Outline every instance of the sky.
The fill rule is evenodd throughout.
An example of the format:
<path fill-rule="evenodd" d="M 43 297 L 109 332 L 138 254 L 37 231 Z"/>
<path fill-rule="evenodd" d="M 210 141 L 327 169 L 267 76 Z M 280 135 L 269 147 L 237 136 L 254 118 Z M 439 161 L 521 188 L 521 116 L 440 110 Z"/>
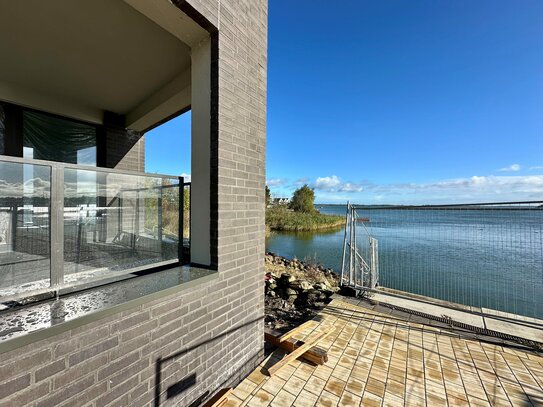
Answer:
<path fill-rule="evenodd" d="M 306 183 L 314 188 L 317 203 L 404 204 L 519 201 L 543 199 L 543 1 L 537 0 L 468 0 L 394 0 L 384 1 L 344 0 L 332 3 L 322 0 L 269 0 L 267 139 L 267 183 L 274 196 L 291 196 L 294 189 Z M 162 139 L 174 138 L 182 151 L 190 150 L 190 117 L 184 116 L 168 124 L 171 128 L 159 128 L 146 137 L 148 172 L 190 173 L 190 163 L 172 168 L 170 158 L 180 163 L 177 145 L 157 146 Z"/>

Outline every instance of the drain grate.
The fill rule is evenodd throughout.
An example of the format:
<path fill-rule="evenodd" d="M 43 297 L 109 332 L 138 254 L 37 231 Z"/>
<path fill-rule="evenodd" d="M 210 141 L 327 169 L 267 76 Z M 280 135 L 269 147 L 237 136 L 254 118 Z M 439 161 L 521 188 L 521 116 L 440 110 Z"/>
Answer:
<path fill-rule="evenodd" d="M 486 336 L 495 337 L 504 340 L 518 343 L 539 353 L 543 352 L 543 343 L 538 342 L 492 330 L 471 325 L 456 321 L 449 317 L 443 316 L 441 317 L 402 307 L 372 300 L 366 297 L 365 299 L 375 305 L 379 305 L 394 310 L 396 310 L 436 321 L 444 323 L 455 327 L 474 332 L 474 333 Z"/>

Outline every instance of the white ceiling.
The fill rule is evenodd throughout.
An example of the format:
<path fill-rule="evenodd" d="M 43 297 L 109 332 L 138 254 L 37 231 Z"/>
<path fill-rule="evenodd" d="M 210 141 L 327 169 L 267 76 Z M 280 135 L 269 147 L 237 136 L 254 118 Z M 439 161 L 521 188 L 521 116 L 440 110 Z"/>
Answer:
<path fill-rule="evenodd" d="M 12 99 L 18 95 L 41 95 L 62 104 L 81 107 L 80 111 L 95 112 L 107 110 L 120 114 L 127 114 L 135 110 L 168 84 L 179 82 L 179 78 L 188 78 L 187 87 L 190 81 L 190 48 L 174 36 L 121 0 L 26 0 L 22 1 L 0 0 L 0 99 Z M 4 96 L 1 89 L 9 89 Z"/>

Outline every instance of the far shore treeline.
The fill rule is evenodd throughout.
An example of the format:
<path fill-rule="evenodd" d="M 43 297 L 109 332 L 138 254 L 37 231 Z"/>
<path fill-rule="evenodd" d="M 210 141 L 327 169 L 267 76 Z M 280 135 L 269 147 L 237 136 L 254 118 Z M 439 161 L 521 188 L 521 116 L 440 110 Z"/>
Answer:
<path fill-rule="evenodd" d="M 266 186 L 266 202 L 267 206 L 266 213 L 266 230 L 285 231 L 310 231 L 328 229 L 342 227 L 345 223 L 345 218 L 341 216 L 320 214 L 314 205 L 315 197 L 314 190 L 307 185 L 304 185 L 295 191 L 289 203 L 288 204 L 274 203 L 268 186 Z"/>

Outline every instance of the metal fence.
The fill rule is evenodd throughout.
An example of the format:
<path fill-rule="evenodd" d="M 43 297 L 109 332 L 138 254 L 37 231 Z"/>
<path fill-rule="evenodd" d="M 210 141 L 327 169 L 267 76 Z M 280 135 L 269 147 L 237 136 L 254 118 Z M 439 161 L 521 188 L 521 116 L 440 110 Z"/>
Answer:
<path fill-rule="evenodd" d="M 341 273 L 340 279 L 343 286 L 347 286 L 357 290 L 367 288 L 375 289 L 378 283 L 379 277 L 378 241 L 368 230 L 365 225 L 368 219 L 360 218 L 357 213 L 356 209 L 353 205 L 347 204 L 346 222 L 343 243 Z"/>
<path fill-rule="evenodd" d="M 382 286 L 451 302 L 539 318 L 543 318 L 543 201 L 450 205 L 406 206 L 356 206 L 355 210 L 358 218 L 366 218 L 365 227 L 357 229 L 360 236 L 368 235 L 378 240 L 379 283 Z"/>

